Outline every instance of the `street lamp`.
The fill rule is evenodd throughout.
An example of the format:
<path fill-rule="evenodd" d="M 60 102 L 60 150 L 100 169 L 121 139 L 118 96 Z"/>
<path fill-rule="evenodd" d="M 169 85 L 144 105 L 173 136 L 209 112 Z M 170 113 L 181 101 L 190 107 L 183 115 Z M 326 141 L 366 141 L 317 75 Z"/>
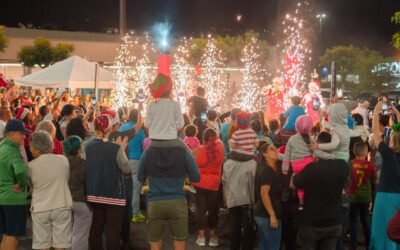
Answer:
<path fill-rule="evenodd" d="M 241 14 L 237 14 L 239 15 L 236 15 L 236 20 L 239 24 L 240 23 L 242 19 L 242 15 Z"/>
<path fill-rule="evenodd" d="M 316 15 L 316 19 L 317 18 L 319 19 L 320 27 L 320 32 L 322 32 L 322 23 L 323 19 L 324 19 L 328 16 L 324 13 L 319 13 Z"/>

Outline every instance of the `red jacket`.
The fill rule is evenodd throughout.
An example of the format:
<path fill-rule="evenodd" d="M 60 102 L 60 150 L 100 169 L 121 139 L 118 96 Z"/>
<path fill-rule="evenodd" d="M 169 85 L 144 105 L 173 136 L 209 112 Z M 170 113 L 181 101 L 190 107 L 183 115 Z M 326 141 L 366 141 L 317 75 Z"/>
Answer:
<path fill-rule="evenodd" d="M 216 152 L 215 153 L 215 158 L 210 162 L 208 159 L 207 152 L 205 146 L 200 146 L 196 163 L 198 167 L 201 177 L 199 182 L 192 184 L 197 187 L 208 190 L 217 191 L 219 190 L 220 182 L 221 184 L 222 167 L 224 160 L 224 148 L 222 142 L 217 139 L 215 147 Z"/>

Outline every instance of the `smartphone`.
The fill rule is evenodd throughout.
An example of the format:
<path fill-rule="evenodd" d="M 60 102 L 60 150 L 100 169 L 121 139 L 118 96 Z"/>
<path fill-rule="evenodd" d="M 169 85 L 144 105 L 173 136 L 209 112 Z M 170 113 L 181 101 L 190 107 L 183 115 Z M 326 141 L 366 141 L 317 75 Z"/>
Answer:
<path fill-rule="evenodd" d="M 91 103 L 93 107 L 96 106 L 97 102 L 96 97 L 92 97 L 91 102 Z"/>
<path fill-rule="evenodd" d="M 203 122 L 204 123 L 205 123 L 207 119 L 206 114 L 204 111 L 201 115 L 201 119 Z"/>
<path fill-rule="evenodd" d="M 382 110 L 387 110 L 389 108 L 387 104 L 385 102 L 382 106 Z"/>

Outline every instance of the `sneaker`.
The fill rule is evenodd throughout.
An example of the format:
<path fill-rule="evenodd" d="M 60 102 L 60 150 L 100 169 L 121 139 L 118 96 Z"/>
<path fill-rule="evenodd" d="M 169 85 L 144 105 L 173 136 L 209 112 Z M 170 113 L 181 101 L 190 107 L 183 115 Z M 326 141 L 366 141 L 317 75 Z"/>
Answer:
<path fill-rule="evenodd" d="M 145 220 L 146 218 L 146 216 L 141 212 L 139 212 L 139 214 L 137 216 L 142 219 Z"/>
<path fill-rule="evenodd" d="M 202 247 L 206 245 L 205 238 L 198 237 L 196 241 L 196 243 L 197 245 Z"/>
<path fill-rule="evenodd" d="M 303 205 L 300 205 L 298 209 L 299 211 L 303 211 L 304 209 Z"/>
<path fill-rule="evenodd" d="M 132 217 L 132 222 L 137 223 L 137 222 L 141 222 L 145 221 L 146 218 L 144 217 L 145 216 L 140 214 Z"/>
<path fill-rule="evenodd" d="M 217 238 L 210 238 L 209 245 L 211 247 L 218 247 L 220 244 L 219 239 Z"/>

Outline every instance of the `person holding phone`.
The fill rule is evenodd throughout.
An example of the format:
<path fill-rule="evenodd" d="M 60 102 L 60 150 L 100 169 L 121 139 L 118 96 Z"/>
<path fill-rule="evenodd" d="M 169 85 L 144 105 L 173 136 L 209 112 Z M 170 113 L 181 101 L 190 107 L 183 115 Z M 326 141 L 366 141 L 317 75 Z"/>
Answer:
<path fill-rule="evenodd" d="M 273 145 L 265 144 L 259 149 L 259 157 L 260 161 L 257 166 L 255 180 L 255 195 L 254 218 L 259 230 L 259 249 L 279 250 L 281 242 L 281 232 L 282 228 L 281 223 L 281 212 L 282 208 L 281 201 L 283 186 L 283 181 L 280 168 L 281 164 L 278 158 L 279 158 L 277 149 Z"/>

